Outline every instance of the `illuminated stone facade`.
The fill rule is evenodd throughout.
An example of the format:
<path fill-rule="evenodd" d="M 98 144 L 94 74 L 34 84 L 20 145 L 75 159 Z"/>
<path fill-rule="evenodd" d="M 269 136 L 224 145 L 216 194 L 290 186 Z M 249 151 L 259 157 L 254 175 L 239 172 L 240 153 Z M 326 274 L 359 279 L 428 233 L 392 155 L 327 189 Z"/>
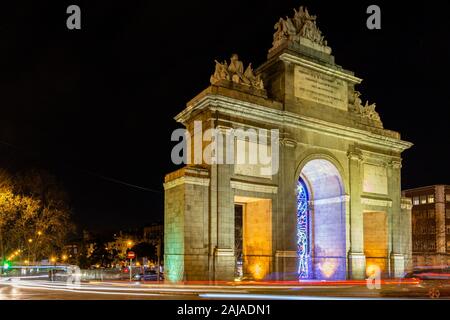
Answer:
<path fill-rule="evenodd" d="M 363 104 L 355 88 L 362 80 L 336 64 L 329 48 L 317 28 L 315 18 L 301 8 L 293 19 L 296 27 L 285 32 L 281 19 L 267 61 L 254 71 L 260 81 L 257 87 L 245 79 L 257 79 L 252 73 L 246 71 L 246 77 L 240 77 L 235 67 L 230 77 L 226 63 L 217 63 L 213 84 L 188 103 L 186 109 L 176 116 L 176 120 L 187 128 L 194 140 L 196 135 L 194 121 L 201 121 L 203 130 L 210 128 L 220 129 L 225 139 L 229 128 L 279 129 L 279 170 L 272 176 L 259 174 L 258 164 L 207 164 L 189 165 L 165 177 L 165 259 L 166 277 L 169 281 L 192 280 L 230 280 L 237 276 L 235 225 L 235 205 L 242 205 L 242 274 L 255 279 L 296 279 L 300 278 L 323 279 L 362 279 L 366 277 L 366 268 L 376 265 L 382 270 L 384 276 L 399 277 L 411 266 L 411 206 L 407 199 L 402 199 L 400 185 L 401 153 L 412 145 L 401 140 L 399 133 L 384 129 L 374 104 Z M 299 180 L 303 183 L 308 194 L 307 213 L 307 242 L 299 245 L 298 192 Z M 299 276 L 299 260 L 302 254 L 307 258 L 308 276 Z"/>

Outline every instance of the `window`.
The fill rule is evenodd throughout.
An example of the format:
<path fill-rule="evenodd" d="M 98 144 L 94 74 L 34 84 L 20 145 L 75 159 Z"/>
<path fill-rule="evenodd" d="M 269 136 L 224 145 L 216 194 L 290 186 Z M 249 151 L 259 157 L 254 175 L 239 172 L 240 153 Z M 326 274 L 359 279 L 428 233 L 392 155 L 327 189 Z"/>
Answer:
<path fill-rule="evenodd" d="M 449 193 L 445 195 L 446 201 L 446 202 L 450 202 L 450 193 Z"/>
<path fill-rule="evenodd" d="M 428 233 L 430 234 L 434 234 L 436 233 L 436 229 L 434 223 L 433 225 L 429 225 L 428 229 Z"/>
<path fill-rule="evenodd" d="M 422 251 L 422 248 L 423 244 L 421 240 L 415 240 L 413 246 L 413 251 Z"/>
<path fill-rule="evenodd" d="M 428 203 L 434 203 L 435 198 L 434 200 L 434 194 L 430 194 L 432 195 L 428 195 Z"/>
<path fill-rule="evenodd" d="M 420 225 L 419 230 L 419 234 L 426 234 L 426 226 L 422 225 Z"/>
<path fill-rule="evenodd" d="M 420 204 L 419 197 L 415 196 L 417 197 L 413 197 L 413 205 L 419 205 Z"/>
<path fill-rule="evenodd" d="M 446 209 L 446 218 L 449 219 L 450 219 L 450 209 Z"/>
<path fill-rule="evenodd" d="M 435 249 L 435 243 L 434 241 L 430 241 L 428 245 L 429 252 L 430 251 L 434 251 Z"/>
<path fill-rule="evenodd" d="M 435 217 L 435 213 L 434 209 L 429 209 L 428 212 L 428 218 L 430 219 L 434 219 Z"/>
<path fill-rule="evenodd" d="M 450 227 L 448 224 L 446 227 L 446 233 L 450 235 Z"/>
<path fill-rule="evenodd" d="M 427 202 L 427 197 L 423 195 L 424 196 L 420 196 L 420 204 L 426 204 Z"/>

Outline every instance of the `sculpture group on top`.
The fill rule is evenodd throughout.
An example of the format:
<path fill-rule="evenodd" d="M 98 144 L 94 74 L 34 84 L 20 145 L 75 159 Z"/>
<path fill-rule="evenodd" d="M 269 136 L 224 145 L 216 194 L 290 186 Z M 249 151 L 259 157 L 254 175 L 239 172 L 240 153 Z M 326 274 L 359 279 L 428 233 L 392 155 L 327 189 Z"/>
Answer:
<path fill-rule="evenodd" d="M 215 73 L 211 76 L 210 80 L 211 84 L 215 84 L 222 80 L 227 80 L 232 82 L 249 86 L 262 90 L 264 90 L 264 86 L 263 81 L 259 75 L 255 75 L 252 67 L 251 62 L 245 70 L 242 61 L 239 61 L 239 58 L 237 54 L 232 54 L 229 66 L 225 60 L 223 63 L 216 61 Z"/>
<path fill-rule="evenodd" d="M 322 35 L 322 33 L 316 24 L 317 17 L 314 15 L 310 15 L 307 9 L 300 5 L 299 12 L 294 8 L 294 17 L 292 18 L 286 17 L 286 19 L 280 18 L 278 22 L 274 25 L 275 30 L 272 50 L 276 48 L 286 41 L 299 42 L 301 37 L 309 40 L 322 46 L 327 46 L 327 42 Z"/>
<path fill-rule="evenodd" d="M 381 123 L 381 119 L 378 113 L 375 109 L 376 108 L 376 104 L 375 103 L 369 104 L 367 100 L 364 106 L 362 104 L 362 100 L 360 99 L 361 93 L 355 90 L 354 95 L 354 99 L 352 111 L 358 114 L 371 120 L 373 120 Z"/>

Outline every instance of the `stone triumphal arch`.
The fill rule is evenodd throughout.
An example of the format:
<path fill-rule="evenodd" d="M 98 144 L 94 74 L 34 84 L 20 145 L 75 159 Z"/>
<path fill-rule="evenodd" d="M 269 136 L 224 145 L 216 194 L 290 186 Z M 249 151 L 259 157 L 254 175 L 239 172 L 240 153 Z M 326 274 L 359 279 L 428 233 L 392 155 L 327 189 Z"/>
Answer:
<path fill-rule="evenodd" d="M 401 197 L 400 183 L 401 155 L 411 144 L 400 139 L 399 133 L 385 129 L 373 103 L 363 103 L 355 88 L 362 80 L 335 63 L 331 50 L 316 24 L 316 17 L 300 6 L 293 17 L 279 20 L 275 26 L 274 40 L 266 62 L 254 71 L 250 64 L 246 69 L 237 55 L 233 55 L 230 62 L 217 62 L 210 86 L 187 103 L 186 107 L 175 119 L 186 127 L 184 158 L 186 166 L 165 176 L 165 261 L 166 278 L 171 281 L 192 280 L 227 280 L 244 276 L 256 279 L 361 279 L 366 277 L 368 269 L 379 268 L 385 277 L 400 277 L 410 266 L 411 258 L 410 203 Z M 222 156 L 230 160 L 236 160 L 240 151 L 250 158 L 261 146 L 265 146 L 271 157 L 270 163 L 217 160 Z M 233 135 L 238 128 L 255 133 L 270 132 L 270 139 L 252 139 L 251 134 L 243 137 Z M 245 142 L 243 151 L 231 144 L 221 144 L 229 140 Z M 269 174 L 261 169 L 265 164 L 273 169 Z M 203 132 L 214 129 L 210 140 Z"/>

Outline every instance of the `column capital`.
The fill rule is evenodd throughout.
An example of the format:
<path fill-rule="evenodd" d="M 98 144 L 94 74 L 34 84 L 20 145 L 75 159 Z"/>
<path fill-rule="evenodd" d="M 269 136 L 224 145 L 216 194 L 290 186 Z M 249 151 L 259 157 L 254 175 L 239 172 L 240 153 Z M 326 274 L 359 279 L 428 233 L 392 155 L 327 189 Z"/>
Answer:
<path fill-rule="evenodd" d="M 233 131 L 233 129 L 232 127 L 221 125 L 217 125 L 215 129 L 216 129 L 218 133 L 226 135 L 230 135 Z"/>
<path fill-rule="evenodd" d="M 279 143 L 283 146 L 294 148 L 297 146 L 297 141 L 294 139 L 290 138 L 290 134 L 284 130 L 279 132 Z"/>
<path fill-rule="evenodd" d="M 279 139 L 280 144 L 287 147 L 295 148 L 297 146 L 297 142 L 296 140 L 284 137 Z"/>
<path fill-rule="evenodd" d="M 363 161 L 363 159 L 364 159 L 362 154 L 361 151 L 357 150 L 359 151 L 349 151 L 347 152 L 347 156 L 349 159 L 350 160 Z"/>
<path fill-rule="evenodd" d="M 392 160 L 389 162 L 389 166 L 394 169 L 401 169 L 402 167 L 402 160 L 400 159 L 394 159 L 396 160 Z"/>

